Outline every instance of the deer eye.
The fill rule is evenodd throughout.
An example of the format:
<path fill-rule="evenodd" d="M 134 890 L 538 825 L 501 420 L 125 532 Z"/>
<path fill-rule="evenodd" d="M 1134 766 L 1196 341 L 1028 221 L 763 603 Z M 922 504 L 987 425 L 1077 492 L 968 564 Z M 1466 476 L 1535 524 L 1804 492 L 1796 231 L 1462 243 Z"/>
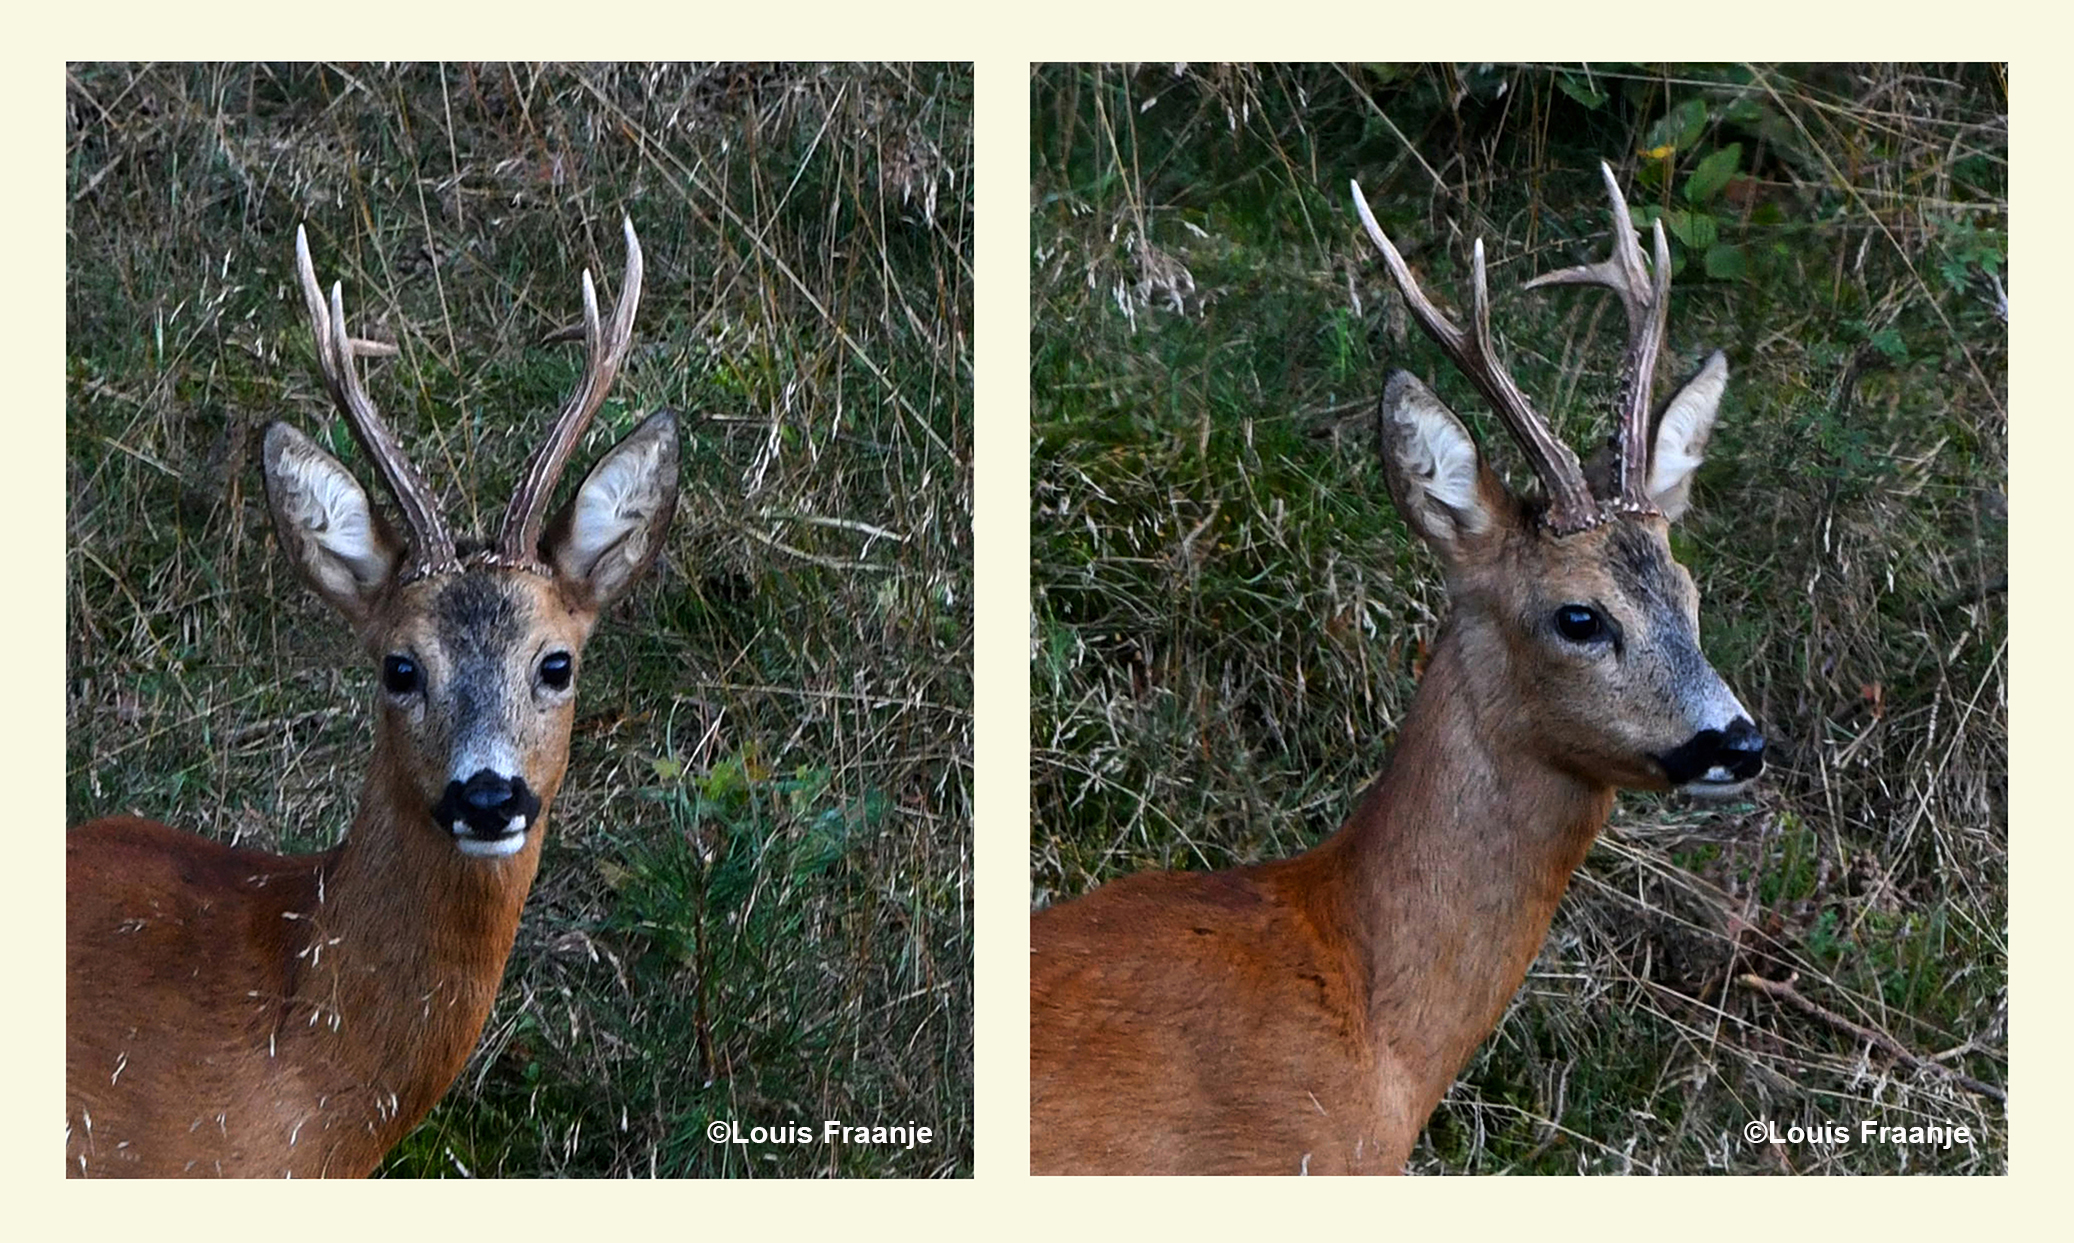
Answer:
<path fill-rule="evenodd" d="M 407 655 L 391 654 L 384 659 L 382 671 L 382 681 L 386 690 L 393 695 L 402 696 L 414 693 L 422 687 L 422 675 L 418 664 Z"/>
<path fill-rule="evenodd" d="M 1563 638 L 1573 643 L 1583 644 L 1599 641 L 1607 636 L 1607 628 L 1603 618 L 1597 611 L 1587 606 L 1571 604 L 1559 608 L 1554 615 L 1554 624 L 1557 631 Z"/>
<path fill-rule="evenodd" d="M 550 688 L 557 690 L 565 689 L 570 685 L 573 675 L 573 659 L 567 651 L 554 651 L 544 658 L 540 665 L 539 674 L 541 681 Z"/>

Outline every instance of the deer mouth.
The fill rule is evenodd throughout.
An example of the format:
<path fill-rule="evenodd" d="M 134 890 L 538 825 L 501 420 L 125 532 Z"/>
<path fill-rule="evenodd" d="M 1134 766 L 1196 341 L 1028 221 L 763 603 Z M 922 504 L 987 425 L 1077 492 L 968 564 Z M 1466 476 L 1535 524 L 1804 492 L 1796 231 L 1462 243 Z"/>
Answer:
<path fill-rule="evenodd" d="M 433 819 L 452 834 L 457 848 L 465 855 L 482 858 L 505 857 L 518 852 L 526 844 L 527 832 L 540 814 L 540 801 L 521 778 L 507 778 L 483 768 L 464 781 L 450 781 L 439 803 L 433 808 Z"/>
<path fill-rule="evenodd" d="M 1674 787 L 1702 797 L 1726 797 L 1741 791 L 1757 777 L 1764 767 L 1765 740 L 1750 720 L 1739 717 L 1725 729 L 1703 729 L 1675 750 L 1654 757 Z"/>
<path fill-rule="evenodd" d="M 486 835 L 472 828 L 464 829 L 458 825 L 454 827 L 455 844 L 462 854 L 479 858 L 505 857 L 518 852 L 526 844 L 525 822 L 518 817 L 509 822 L 516 827 L 494 835 Z"/>
<path fill-rule="evenodd" d="M 1735 797 L 1754 783 L 1752 779 L 1736 779 L 1722 770 L 1717 769 L 1704 776 L 1682 784 L 1676 788 L 1699 799 L 1708 800 L 1721 800 Z"/>

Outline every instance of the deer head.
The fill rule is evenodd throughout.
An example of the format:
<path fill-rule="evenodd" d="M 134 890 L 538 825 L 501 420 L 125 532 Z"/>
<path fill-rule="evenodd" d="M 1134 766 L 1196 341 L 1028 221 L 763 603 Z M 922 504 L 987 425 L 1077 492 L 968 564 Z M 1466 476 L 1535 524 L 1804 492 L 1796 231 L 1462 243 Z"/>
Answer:
<path fill-rule="evenodd" d="M 409 823 L 445 837 L 463 856 L 503 859 L 538 844 L 535 829 L 564 776 L 582 649 L 601 611 L 619 598 L 659 552 L 676 498 L 676 425 L 670 411 L 656 412 L 604 456 L 553 521 L 543 521 L 556 481 L 628 353 L 642 278 L 642 254 L 628 220 L 626 269 L 610 323 L 601 324 L 592 276 L 582 273 L 587 365 L 579 383 L 521 476 L 494 545 L 457 543 L 439 514 L 434 498 L 360 385 L 354 357 L 391 351 L 349 337 L 339 285 L 327 301 L 318 287 L 303 230 L 297 232 L 297 266 L 326 386 L 399 505 L 406 530 L 400 538 L 341 463 L 294 427 L 276 422 L 264 438 L 264 478 L 277 536 L 305 582 L 346 618 L 380 671 L 376 758 L 368 789 L 416 807 Z"/>
<path fill-rule="evenodd" d="M 1586 471 L 1500 364 L 1492 344 L 1482 241 L 1474 243 L 1471 329 L 1457 327 L 1425 295 L 1353 185 L 1356 209 L 1417 322 L 1482 394 L 1513 433 L 1546 491 L 1542 498 L 1516 495 L 1499 479 L 1457 417 L 1413 375 L 1397 370 L 1388 380 L 1378 417 L 1389 492 L 1410 527 L 1437 553 L 1446 568 L 1455 626 L 1469 658 L 1477 718 L 1492 745 L 1519 748 L 1593 785 L 1731 791 L 1761 771 L 1765 743 L 1746 711 L 1700 651 L 1696 588 L 1669 550 L 1668 524 L 1684 513 L 1727 379 L 1727 359 L 1717 351 L 1661 410 L 1652 412 L 1652 383 L 1668 309 L 1669 256 L 1661 222 L 1655 226 L 1653 265 L 1645 262 L 1612 170 L 1601 164 L 1612 205 L 1613 253 L 1603 262 L 1547 274 L 1526 285 L 1599 284 L 1614 290 L 1626 308 L 1629 330 L 1614 436 L 1607 452 Z"/>

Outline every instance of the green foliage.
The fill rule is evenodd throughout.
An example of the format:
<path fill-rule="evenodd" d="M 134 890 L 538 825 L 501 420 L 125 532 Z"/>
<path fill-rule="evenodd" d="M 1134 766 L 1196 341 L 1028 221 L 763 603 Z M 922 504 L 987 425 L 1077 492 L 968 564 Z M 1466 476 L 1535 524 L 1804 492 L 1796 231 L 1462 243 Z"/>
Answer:
<path fill-rule="evenodd" d="M 1553 75 L 1554 84 L 1567 96 L 1587 108 L 1596 110 L 1604 106 L 1610 97 L 1587 76 L 1567 71 L 1559 71 Z"/>
<path fill-rule="evenodd" d="M 1939 220 L 1937 269 L 1947 291 L 1962 292 L 1972 287 L 1977 273 L 1998 278 L 2006 261 L 2007 239 L 2006 230 L 1985 227 L 1972 217 L 1952 217 Z"/>
<path fill-rule="evenodd" d="M 1715 200 L 1738 170 L 1742 156 L 1741 143 L 1731 143 L 1700 160 L 1684 183 L 1683 194 L 1687 202 L 1697 207 L 1707 205 Z"/>

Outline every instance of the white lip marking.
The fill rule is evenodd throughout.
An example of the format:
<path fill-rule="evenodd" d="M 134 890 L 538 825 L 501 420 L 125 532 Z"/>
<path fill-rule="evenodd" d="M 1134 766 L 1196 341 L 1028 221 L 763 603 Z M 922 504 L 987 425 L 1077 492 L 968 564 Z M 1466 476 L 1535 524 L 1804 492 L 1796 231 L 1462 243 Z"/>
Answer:
<path fill-rule="evenodd" d="M 455 841 L 458 848 L 464 855 L 480 858 L 491 858 L 506 857 L 516 853 L 523 848 L 527 838 L 520 832 L 489 839 L 457 835 Z"/>
<path fill-rule="evenodd" d="M 1754 778 L 1736 779 L 1725 767 L 1715 766 L 1710 768 L 1704 776 L 1690 781 L 1679 787 L 1683 792 L 1702 799 L 1728 799 L 1739 795 L 1753 784 Z"/>

